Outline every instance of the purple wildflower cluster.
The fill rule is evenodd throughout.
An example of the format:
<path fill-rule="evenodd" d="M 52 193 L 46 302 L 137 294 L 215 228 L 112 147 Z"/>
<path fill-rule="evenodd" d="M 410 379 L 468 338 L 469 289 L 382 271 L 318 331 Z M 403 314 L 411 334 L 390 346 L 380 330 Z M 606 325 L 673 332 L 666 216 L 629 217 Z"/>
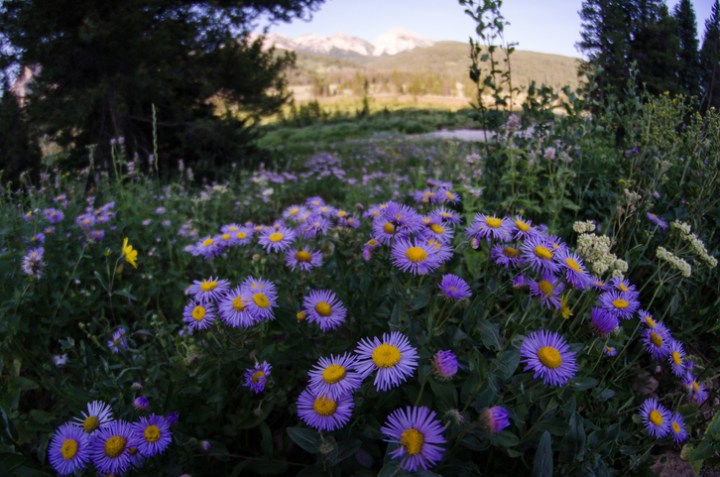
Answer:
<path fill-rule="evenodd" d="M 175 416 L 166 416 L 152 414 L 142 417 L 135 423 L 114 419 L 111 407 L 102 401 L 94 401 L 87 404 L 87 412 L 82 411 L 80 416 L 60 426 L 54 434 L 48 447 L 48 458 L 54 470 L 60 475 L 68 475 L 77 473 L 92 465 L 98 473 L 120 475 L 132 469 L 141 467 L 146 459 L 162 454 L 169 446 L 172 440 L 171 425 L 177 420 Z"/>
<path fill-rule="evenodd" d="M 109 202 L 98 208 L 90 206 L 86 207 L 84 212 L 75 217 L 75 223 L 82 231 L 86 239 L 87 243 L 96 243 L 101 241 L 105 235 L 105 231 L 102 227 L 110 223 L 115 214 L 114 208 L 116 202 Z"/>
<path fill-rule="evenodd" d="M 218 317 L 226 325 L 232 328 L 248 328 L 258 323 L 275 319 L 273 310 L 277 305 L 277 293 L 275 285 L 271 282 L 260 278 L 248 277 L 238 286 L 232 289 L 230 281 L 214 277 L 210 277 L 202 280 L 195 280 L 185 293 L 191 297 L 184 309 L 183 318 L 186 327 L 181 331 L 183 335 L 210 328 Z"/>

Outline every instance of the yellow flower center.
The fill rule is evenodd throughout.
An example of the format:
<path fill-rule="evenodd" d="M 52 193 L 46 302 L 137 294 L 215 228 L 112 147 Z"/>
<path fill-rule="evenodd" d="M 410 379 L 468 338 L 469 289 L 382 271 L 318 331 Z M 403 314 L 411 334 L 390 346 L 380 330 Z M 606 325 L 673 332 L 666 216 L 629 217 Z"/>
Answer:
<path fill-rule="evenodd" d="M 582 273 L 582 270 L 580 266 L 577 261 L 572 258 L 569 257 L 565 259 L 565 262 L 568 267 L 574 271 L 578 273 Z"/>
<path fill-rule="evenodd" d="M 662 425 L 664 420 L 662 415 L 658 410 L 654 410 L 650 412 L 649 419 L 655 426 L 659 426 Z"/>
<path fill-rule="evenodd" d="M 230 232 L 234 232 L 240 230 L 235 226 L 231 226 L 226 229 Z"/>
<path fill-rule="evenodd" d="M 126 439 L 121 436 L 111 436 L 105 443 L 104 450 L 107 457 L 113 458 L 117 458 L 125 450 L 126 444 Z"/>
<path fill-rule="evenodd" d="M 548 260 L 552 259 L 553 255 L 553 252 L 546 247 L 542 246 L 543 245 L 539 245 L 534 248 L 534 252 L 537 257 L 541 259 Z"/>
<path fill-rule="evenodd" d="M 663 346 L 663 340 L 661 335 L 653 331 L 650 335 L 650 340 L 652 344 L 659 348 Z"/>
<path fill-rule="evenodd" d="M 232 304 L 232 306 L 236 311 L 241 312 L 245 310 L 245 306 L 246 304 L 244 300 L 243 300 L 241 296 L 237 296 L 233 299 Z"/>
<path fill-rule="evenodd" d="M 269 300 L 265 294 L 261 292 L 256 292 L 258 293 L 253 294 L 252 298 L 255 304 L 260 308 L 267 308 L 271 305 L 270 304 Z"/>
<path fill-rule="evenodd" d="M 211 245 L 215 242 L 214 241 L 212 238 L 208 238 L 202 242 L 202 245 L 206 247 Z"/>
<path fill-rule="evenodd" d="M 326 317 L 331 315 L 332 313 L 332 309 L 331 305 L 326 302 L 322 301 L 319 301 L 315 306 L 315 311 L 321 316 Z"/>
<path fill-rule="evenodd" d="M 620 309 L 624 309 L 628 307 L 629 306 L 629 302 L 621 298 L 619 298 L 612 301 L 612 305 L 616 308 Z"/>
<path fill-rule="evenodd" d="M 322 416 L 329 416 L 333 415 L 336 411 L 337 407 L 337 402 L 325 396 L 321 396 L 316 398 L 313 405 L 313 408 L 316 413 Z"/>
<path fill-rule="evenodd" d="M 297 215 L 295 214 L 299 213 L 299 208 L 293 208 L 289 211 L 289 215 Z"/>
<path fill-rule="evenodd" d="M 330 384 L 334 384 L 342 380 L 346 375 L 346 369 L 341 365 L 335 364 L 331 364 L 324 370 L 322 374 L 322 378 L 326 383 Z"/>
<path fill-rule="evenodd" d="M 296 313 L 296 318 L 298 321 L 302 321 L 306 319 L 307 315 L 305 311 L 300 311 Z"/>
<path fill-rule="evenodd" d="M 199 305 L 195 307 L 194 308 L 192 312 L 192 318 L 196 321 L 202 321 L 206 315 L 206 309 L 202 306 Z"/>
<path fill-rule="evenodd" d="M 337 212 L 338 217 L 342 218 L 346 216 L 348 212 L 341 210 Z"/>
<path fill-rule="evenodd" d="M 203 281 L 200 286 L 201 290 L 204 292 L 208 292 L 213 290 L 218 287 L 218 282 L 216 281 Z"/>
<path fill-rule="evenodd" d="M 655 328 L 657 325 L 657 324 L 653 318 L 648 315 L 644 316 L 644 318 L 647 325 L 651 328 Z"/>
<path fill-rule="evenodd" d="M 302 250 L 297 252 L 296 251 L 295 257 L 297 261 L 302 262 L 309 262 L 311 259 L 311 254 L 306 251 Z"/>
<path fill-rule="evenodd" d="M 445 230 L 441 225 L 437 224 L 434 224 L 430 225 L 430 227 L 433 232 L 437 234 L 442 234 L 446 231 Z"/>
<path fill-rule="evenodd" d="M 485 221 L 487 226 L 491 228 L 499 228 L 502 224 L 502 219 L 492 216 L 494 217 L 486 217 Z"/>
<path fill-rule="evenodd" d="M 556 348 L 549 346 L 545 346 L 538 349 L 537 355 L 542 364 L 548 368 L 555 369 L 559 367 L 562 363 L 562 358 L 559 352 Z"/>
<path fill-rule="evenodd" d="M 236 238 L 242 240 L 248 237 L 246 233 L 241 231 L 236 234 Z"/>
<path fill-rule="evenodd" d="M 696 392 L 698 392 L 700 391 L 700 387 L 698 383 L 695 381 L 693 381 L 691 385 L 693 390 Z"/>
<path fill-rule="evenodd" d="M 395 232 L 395 228 L 393 224 L 390 222 L 386 222 L 383 227 L 383 231 L 388 234 L 392 234 Z"/>
<path fill-rule="evenodd" d="M 268 238 L 271 242 L 275 243 L 281 241 L 284 237 L 283 233 L 275 232 L 271 234 L 270 234 Z"/>
<path fill-rule="evenodd" d="M 673 361 L 676 364 L 674 365 L 680 366 L 682 363 L 682 358 L 679 352 L 675 351 L 674 350 L 671 354 Z"/>
<path fill-rule="evenodd" d="M 375 365 L 381 368 L 389 368 L 398 364 L 401 358 L 401 354 L 399 350 L 396 346 L 385 343 L 382 343 L 373 350 L 372 359 Z"/>
<path fill-rule="evenodd" d="M 230 234 L 226 233 L 221 236 L 222 240 L 226 241 L 230 240 L 231 237 Z"/>
<path fill-rule="evenodd" d="M 99 419 L 95 416 L 88 416 L 83 422 L 83 428 L 86 432 L 90 433 L 96 430 L 99 426 Z"/>
<path fill-rule="evenodd" d="M 625 284 L 621 283 L 620 283 L 618 287 L 622 292 L 626 292 L 628 291 L 628 287 Z"/>
<path fill-rule="evenodd" d="M 60 450 L 62 456 L 65 460 L 69 460 L 73 458 L 77 455 L 78 449 L 78 444 L 76 440 L 68 438 L 64 440 Z"/>
<path fill-rule="evenodd" d="M 406 256 L 411 262 L 416 263 L 424 261 L 428 258 L 427 252 L 423 248 L 419 247 L 409 247 L 406 251 Z"/>
<path fill-rule="evenodd" d="M 521 220 L 517 220 L 516 219 L 515 224 L 519 230 L 523 232 L 527 232 L 530 228 L 530 225 L 527 223 Z"/>
<path fill-rule="evenodd" d="M 404 448 L 407 454 L 412 456 L 419 454 L 422 450 L 424 443 L 424 436 L 421 432 L 414 428 L 410 428 L 405 430 L 402 432 L 400 442 Z"/>
<path fill-rule="evenodd" d="M 515 248 L 511 247 L 504 247 L 502 254 L 509 258 L 514 258 L 518 256 L 519 255 L 519 251 Z"/>
<path fill-rule="evenodd" d="M 552 296 L 553 294 L 553 287 L 552 285 L 549 281 L 545 280 L 539 280 L 538 285 L 539 289 L 547 296 Z"/>
<path fill-rule="evenodd" d="M 260 382 L 265 378 L 266 374 L 263 370 L 258 370 L 251 376 L 251 380 L 253 384 L 256 384 Z"/>
<path fill-rule="evenodd" d="M 144 429 L 144 438 L 147 442 L 152 443 L 157 442 L 161 437 L 161 431 L 159 427 L 154 425 L 151 425 Z"/>
<path fill-rule="evenodd" d="M 672 422 L 671 426 L 673 431 L 675 434 L 679 434 L 681 432 L 681 428 L 679 424 L 676 422 Z"/>

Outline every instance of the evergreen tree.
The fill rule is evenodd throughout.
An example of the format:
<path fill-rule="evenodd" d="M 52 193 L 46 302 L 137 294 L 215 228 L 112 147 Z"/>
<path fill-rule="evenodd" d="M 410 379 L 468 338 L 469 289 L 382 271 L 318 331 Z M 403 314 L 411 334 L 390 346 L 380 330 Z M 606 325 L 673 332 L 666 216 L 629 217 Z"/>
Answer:
<path fill-rule="evenodd" d="M 594 68 L 597 72 L 595 79 L 597 83 L 597 99 L 601 101 L 607 101 L 610 94 L 621 95 L 629 75 L 628 61 L 633 15 L 632 5 L 628 1 L 618 0 L 584 0 L 580 14 L 582 21 L 581 41 L 577 45 L 579 49 L 586 53 L 589 61 L 581 67 L 580 74 L 587 73 Z"/>
<path fill-rule="evenodd" d="M 711 107 L 720 108 L 720 0 L 715 0 L 712 10 L 711 17 L 706 21 L 704 37 L 702 47 L 700 52 L 701 70 L 701 79 L 702 95 L 701 106 L 705 111 Z"/>
<path fill-rule="evenodd" d="M 682 92 L 688 96 L 699 96 L 700 88 L 700 77 L 699 46 L 696 23 L 696 16 L 691 0 L 681 0 L 676 6 L 674 12 L 677 27 L 676 32 L 679 43 L 679 50 L 678 81 Z"/>
<path fill-rule="evenodd" d="M 304 15 L 324 0 L 244 0 L 233 2 L 222 0 L 6 0 L 0 4 L 0 70 L 9 66 L 39 65 L 40 73 L 34 78 L 26 109 L 32 125 L 69 149 L 77 164 L 87 161 L 87 146 L 95 145 L 96 163 L 109 163 L 111 138 L 123 136 L 128 156 L 146 159 L 154 152 L 154 131 L 156 131 L 160 158 L 166 167 L 180 158 L 209 170 L 220 163 L 239 159 L 253 134 L 252 126 L 264 115 L 277 111 L 287 98 L 281 73 L 294 59 L 293 55 L 263 50 L 261 40 L 251 40 L 249 34 L 260 17 L 277 22 Z"/>
<path fill-rule="evenodd" d="M 10 89 L 8 82 L 4 79 L 0 101 L 0 171 L 0 185 L 10 181 L 16 184 L 21 173 L 27 171 L 31 173 L 37 172 L 40 162 L 40 151 L 38 146 L 31 140 L 28 126 L 17 99 Z"/>
<path fill-rule="evenodd" d="M 650 94 L 660 94 L 665 92 L 676 93 L 680 92 L 677 74 L 678 68 L 679 42 L 676 33 L 676 24 L 674 18 L 668 14 L 667 6 L 661 0 L 636 0 L 633 10 L 634 14 L 632 39 L 629 50 L 629 60 L 637 65 L 637 75 L 636 79 L 638 86 L 646 88 Z"/>

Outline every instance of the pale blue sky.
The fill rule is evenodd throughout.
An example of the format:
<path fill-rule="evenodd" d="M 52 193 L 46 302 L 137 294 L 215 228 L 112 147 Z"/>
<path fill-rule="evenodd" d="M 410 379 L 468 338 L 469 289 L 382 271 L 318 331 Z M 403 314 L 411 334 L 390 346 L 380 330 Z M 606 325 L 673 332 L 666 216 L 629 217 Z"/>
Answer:
<path fill-rule="evenodd" d="M 401 27 L 433 40 L 453 40 L 466 42 L 476 26 L 456 0 L 325 0 L 310 22 L 297 20 L 290 24 L 271 25 L 270 31 L 288 36 L 292 38 L 306 34 L 329 35 L 336 33 L 344 33 L 371 41 L 393 27 Z M 580 19 L 578 14 L 582 0 L 504 0 L 502 10 L 503 14 L 510 24 L 506 29 L 506 40 L 519 43 L 518 49 L 574 56 L 581 56 L 574 46 L 580 39 Z M 693 4 L 698 22 L 698 36 L 702 40 L 705 20 L 709 17 L 714 0 L 694 0 Z M 669 0 L 667 3 L 671 11 L 679 0 Z"/>

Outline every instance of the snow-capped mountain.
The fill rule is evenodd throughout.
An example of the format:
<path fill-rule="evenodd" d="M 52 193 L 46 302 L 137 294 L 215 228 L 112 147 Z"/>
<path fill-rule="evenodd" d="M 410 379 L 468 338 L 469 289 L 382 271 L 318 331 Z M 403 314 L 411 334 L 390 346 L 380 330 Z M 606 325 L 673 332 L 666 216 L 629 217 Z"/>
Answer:
<path fill-rule="evenodd" d="M 337 34 L 329 36 L 307 35 L 292 39 L 278 33 L 270 33 L 265 36 L 265 45 L 281 49 L 305 51 L 318 54 L 345 53 L 352 53 L 363 56 L 394 55 L 403 51 L 432 46 L 434 42 L 406 30 L 395 28 L 378 37 L 374 43 L 345 34 Z"/>

